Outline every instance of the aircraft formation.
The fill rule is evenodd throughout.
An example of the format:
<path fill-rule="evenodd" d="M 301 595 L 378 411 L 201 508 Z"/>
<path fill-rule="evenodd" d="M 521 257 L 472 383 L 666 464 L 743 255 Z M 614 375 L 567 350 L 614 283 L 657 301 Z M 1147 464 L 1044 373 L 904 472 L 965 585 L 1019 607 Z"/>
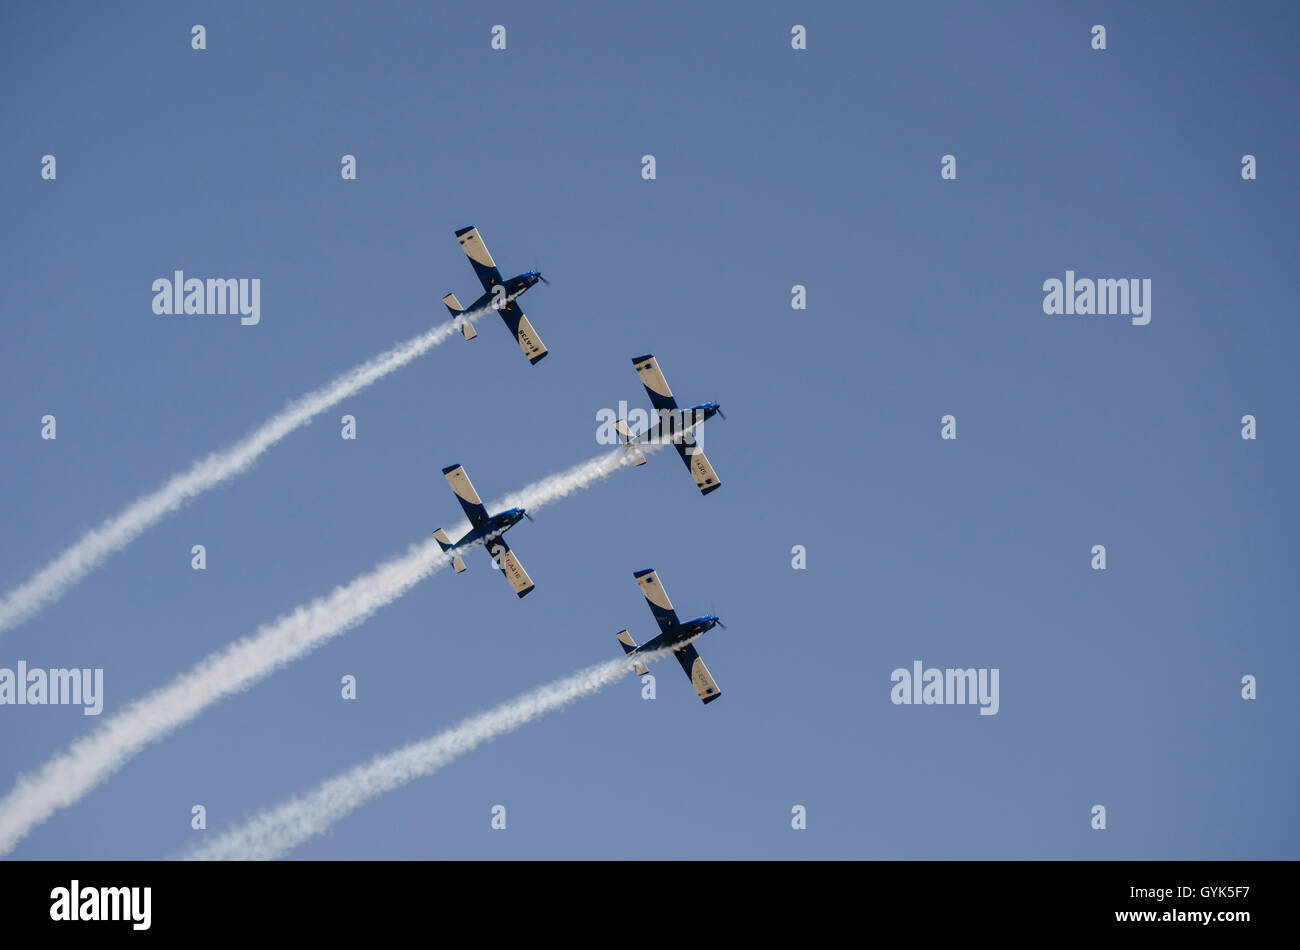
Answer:
<path fill-rule="evenodd" d="M 635 434 L 621 418 L 615 425 L 633 465 L 646 463 L 643 445 L 672 444 L 703 496 L 721 488 L 721 480 L 694 438 L 695 430 L 715 414 L 725 419 L 717 402 L 703 403 L 681 410 L 654 355 L 634 356 L 632 363 L 660 420 Z M 505 280 L 477 229 L 471 226 L 454 232 L 484 290 L 469 308 L 463 307 L 453 291 L 441 299 L 454 319 L 486 309 L 495 309 L 531 364 L 539 362 L 549 351 L 515 299 L 538 283 L 550 283 L 535 269 Z M 443 552 L 454 551 L 452 565 L 456 575 L 468 569 L 459 551 L 481 543 L 520 599 L 536 588 L 503 534 L 530 515 L 520 506 L 490 515 L 461 464 L 452 464 L 442 470 L 471 527 L 455 542 L 441 528 L 433 533 Z M 715 627 L 726 628 L 714 614 L 681 622 L 654 569 L 635 571 L 634 576 L 661 632 L 639 648 L 626 628 L 615 636 L 628 657 L 670 647 L 703 704 L 709 704 L 722 694 L 694 646 L 694 640 Z M 468 318 L 459 326 L 467 342 L 478 335 Z M 638 676 L 649 672 L 644 663 L 637 662 Z"/>

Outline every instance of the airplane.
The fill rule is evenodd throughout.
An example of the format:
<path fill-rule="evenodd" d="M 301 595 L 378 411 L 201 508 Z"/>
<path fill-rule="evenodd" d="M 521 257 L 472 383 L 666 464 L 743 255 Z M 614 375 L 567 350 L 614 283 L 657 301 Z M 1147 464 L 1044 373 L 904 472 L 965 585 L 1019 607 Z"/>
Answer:
<path fill-rule="evenodd" d="M 442 470 L 471 524 L 470 530 L 456 542 L 451 542 L 442 528 L 432 533 L 443 552 L 484 539 L 488 552 L 492 555 L 494 567 L 502 571 L 520 599 L 534 589 L 534 584 L 504 539 L 504 532 L 526 517 L 532 520 L 524 508 L 516 507 L 490 516 L 461 465 L 455 464 Z M 463 559 L 458 555 L 453 558 L 453 570 L 458 574 L 467 569 Z"/>
<path fill-rule="evenodd" d="M 678 409 L 676 401 L 654 356 L 648 354 L 633 358 L 633 364 L 637 371 L 654 408 L 660 412 L 660 422 L 634 437 L 625 420 L 618 420 L 614 426 L 632 451 L 637 444 L 654 444 L 664 441 L 671 441 L 704 496 L 721 487 L 721 482 L 700 446 L 694 443 L 693 430 L 715 414 L 725 418 L 717 402 L 704 403 L 683 411 Z M 639 453 L 634 465 L 644 465 L 646 460 L 644 453 Z"/>
<path fill-rule="evenodd" d="M 726 629 L 717 616 L 710 615 L 683 622 L 678 617 L 654 570 L 648 569 L 633 573 L 662 632 L 639 648 L 626 629 L 616 635 L 625 653 L 630 656 L 671 646 L 702 634 L 716 626 Z M 703 703 L 708 704 L 721 696 L 721 692 L 692 643 L 673 650 L 675 655 Z M 649 672 L 644 662 L 637 662 L 636 673 L 642 677 Z"/>
<path fill-rule="evenodd" d="M 531 364 L 535 364 L 547 355 L 547 349 L 514 299 L 540 281 L 549 284 L 539 271 L 533 270 L 522 273 L 505 281 L 475 227 L 465 227 L 455 233 L 484 289 L 484 293 L 467 310 L 461 306 L 455 294 L 449 293 L 441 299 L 454 318 L 466 312 L 474 312 L 490 306 L 497 310 Z M 477 336 L 476 329 L 467 321 L 461 327 L 464 338 L 470 341 Z M 501 303 L 507 298 L 511 298 L 508 304 Z"/>

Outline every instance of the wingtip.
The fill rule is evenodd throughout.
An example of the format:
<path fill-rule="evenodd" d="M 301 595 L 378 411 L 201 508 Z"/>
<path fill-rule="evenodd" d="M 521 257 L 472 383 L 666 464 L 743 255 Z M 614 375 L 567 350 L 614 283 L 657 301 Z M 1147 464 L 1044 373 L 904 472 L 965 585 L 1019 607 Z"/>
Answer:
<path fill-rule="evenodd" d="M 635 365 L 647 360 L 653 359 L 653 354 L 646 354 L 644 355 L 635 357 L 631 360 Z"/>
<path fill-rule="evenodd" d="M 442 469 L 442 473 L 445 475 L 461 467 L 460 463 L 455 463 Z"/>
<path fill-rule="evenodd" d="M 455 236 L 459 238 L 460 237 L 469 232 L 475 230 L 475 226 L 468 226 L 455 231 Z"/>
<path fill-rule="evenodd" d="M 634 577 L 639 578 L 649 574 L 654 573 L 654 569 L 645 569 L 638 571 L 634 572 Z"/>

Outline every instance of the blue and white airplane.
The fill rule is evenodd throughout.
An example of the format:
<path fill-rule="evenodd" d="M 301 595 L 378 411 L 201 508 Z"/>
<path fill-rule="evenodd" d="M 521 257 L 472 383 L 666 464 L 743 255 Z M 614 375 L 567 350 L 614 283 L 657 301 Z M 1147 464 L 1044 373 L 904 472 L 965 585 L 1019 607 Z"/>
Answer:
<path fill-rule="evenodd" d="M 534 584 L 504 539 L 504 532 L 526 517 L 532 520 L 524 508 L 518 507 L 506 510 L 496 515 L 489 515 L 462 466 L 452 465 L 442 470 L 471 524 L 470 530 L 456 542 L 451 542 L 442 528 L 432 533 L 444 552 L 468 544 L 483 540 L 492 559 L 494 568 L 502 571 L 520 599 L 534 589 Z M 463 559 L 458 555 L 453 558 L 454 572 L 458 574 L 467 569 Z"/>
<path fill-rule="evenodd" d="M 484 289 L 484 293 L 467 310 L 461 306 L 455 294 L 449 293 L 441 299 L 454 318 L 466 312 L 475 312 L 490 306 L 498 310 L 508 329 L 516 339 L 530 363 L 535 364 L 547 355 L 547 350 L 514 298 L 526 291 L 538 282 L 550 283 L 536 270 L 522 273 L 505 281 L 475 227 L 465 227 L 455 233 Z M 464 323 L 461 328 L 465 340 L 472 340 L 477 334 L 471 323 Z"/>
<path fill-rule="evenodd" d="M 702 494 L 706 495 L 720 487 L 721 482 L 695 438 L 695 430 L 715 414 L 725 419 L 717 402 L 703 403 L 685 410 L 680 409 L 654 356 L 649 354 L 633 358 L 633 363 L 655 410 L 659 413 L 660 421 L 635 437 L 624 420 L 617 420 L 615 427 L 631 451 L 636 451 L 636 445 L 671 442 L 693 477 Z M 632 463 L 639 466 L 646 462 L 645 454 L 638 452 L 638 458 Z"/>
<path fill-rule="evenodd" d="M 686 621 L 680 621 L 654 570 L 647 569 L 634 574 L 661 631 L 659 635 L 638 648 L 627 630 L 620 631 L 616 636 L 628 656 L 676 645 L 706 632 L 716 626 L 726 629 L 717 616 L 709 615 Z M 707 704 L 720 697 L 721 691 L 691 642 L 675 649 L 674 654 L 691 682 L 703 703 Z M 636 667 L 637 674 L 643 676 L 648 673 L 647 665 L 639 662 Z"/>

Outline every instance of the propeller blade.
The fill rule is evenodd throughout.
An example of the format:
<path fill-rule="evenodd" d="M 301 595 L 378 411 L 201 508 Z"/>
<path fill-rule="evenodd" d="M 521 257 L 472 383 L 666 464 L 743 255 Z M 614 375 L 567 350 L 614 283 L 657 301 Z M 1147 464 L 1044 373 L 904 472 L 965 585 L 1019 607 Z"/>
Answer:
<path fill-rule="evenodd" d="M 717 626 L 723 629 L 727 629 L 726 625 L 719 619 L 716 623 Z"/>
<path fill-rule="evenodd" d="M 544 284 L 549 286 L 551 282 L 539 273 L 537 278 Z"/>
<path fill-rule="evenodd" d="M 717 415 L 723 419 L 725 420 L 726 418 L 725 414 L 723 412 L 720 407 L 719 407 L 717 411 Z"/>
<path fill-rule="evenodd" d="M 525 511 L 524 513 L 524 517 L 531 522 L 534 522 L 535 519 L 529 514 Z"/>

